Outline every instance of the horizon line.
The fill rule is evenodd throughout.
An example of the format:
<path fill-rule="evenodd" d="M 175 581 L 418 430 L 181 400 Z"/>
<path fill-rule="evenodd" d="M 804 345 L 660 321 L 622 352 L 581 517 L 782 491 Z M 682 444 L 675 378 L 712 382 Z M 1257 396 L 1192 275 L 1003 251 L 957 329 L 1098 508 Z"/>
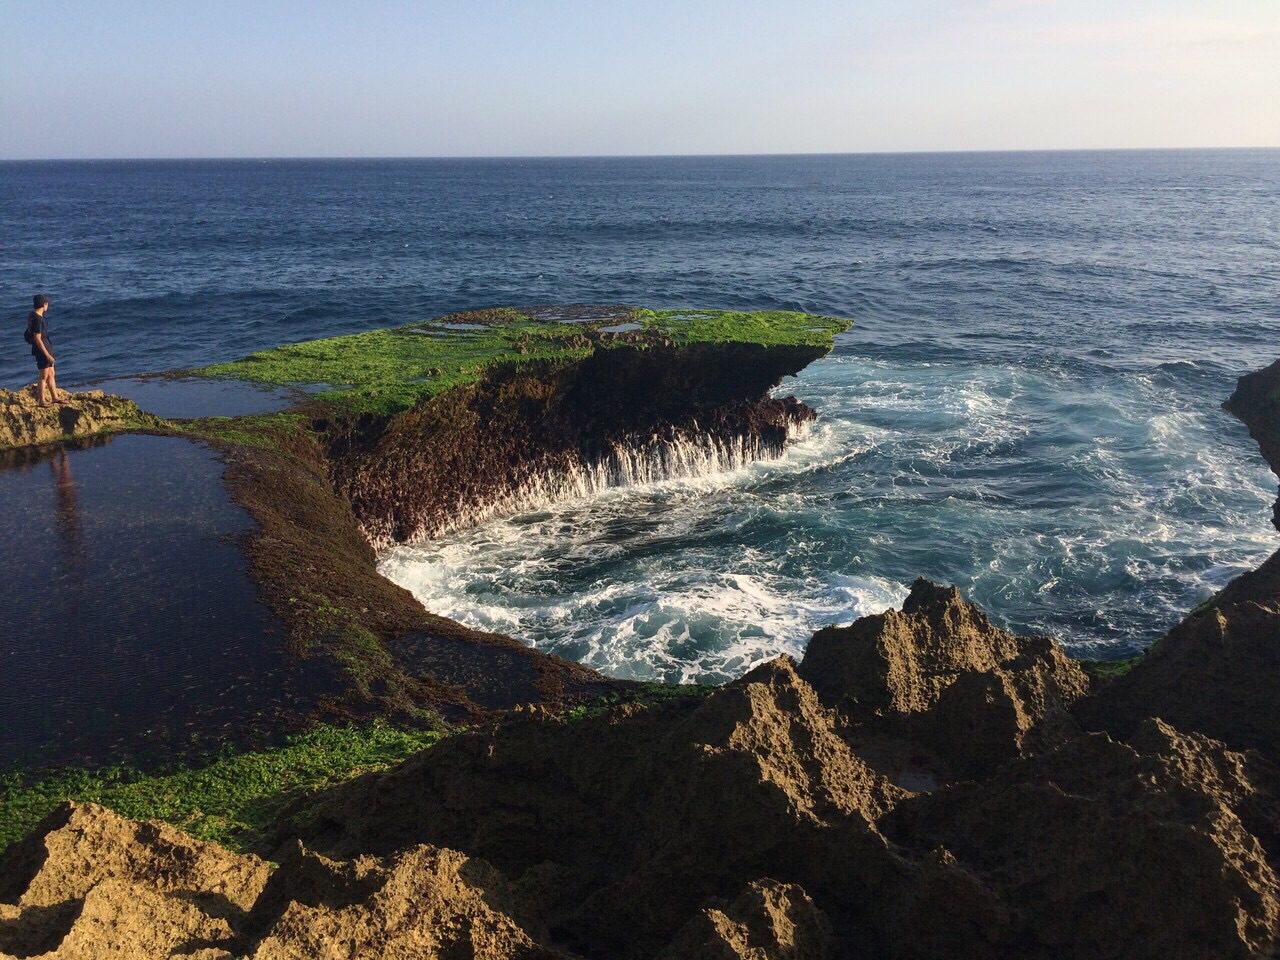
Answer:
<path fill-rule="evenodd" d="M 1115 147 L 978 148 L 969 149 L 762 152 L 752 153 L 549 154 L 340 155 L 255 155 L 55 157 L 0 157 L 1 163 L 182 162 L 223 161 L 260 162 L 285 161 L 383 161 L 406 160 L 614 160 L 637 159 L 718 159 L 864 156 L 974 155 L 1057 153 L 1122 153 L 1258 151 L 1280 150 L 1279 145 Z"/>

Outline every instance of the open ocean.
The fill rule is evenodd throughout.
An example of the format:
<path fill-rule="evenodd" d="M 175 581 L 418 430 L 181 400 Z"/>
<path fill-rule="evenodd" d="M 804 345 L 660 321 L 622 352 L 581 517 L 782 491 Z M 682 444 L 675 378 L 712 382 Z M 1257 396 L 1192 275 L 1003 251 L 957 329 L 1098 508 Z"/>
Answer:
<path fill-rule="evenodd" d="M 47 292 L 60 383 L 209 363 L 283 343 L 419 320 L 467 307 L 573 302 L 812 311 L 855 320 L 832 354 L 782 386 L 819 410 L 820 421 L 783 459 L 735 471 L 616 490 L 386 553 L 382 568 L 437 612 L 518 637 L 621 677 L 722 681 L 779 652 L 800 653 L 813 629 L 898 605 L 915 576 L 956 583 L 1007 629 L 1055 634 L 1077 656 L 1122 657 L 1143 648 L 1194 606 L 1278 547 L 1268 518 L 1277 486 L 1243 427 L 1220 408 L 1239 375 L 1280 357 L 1280 150 L 517 160 L 0 162 L 0 300 L 9 316 L 9 348 L 0 355 L 0 383 L 14 388 L 35 373 L 21 330 L 33 291 Z"/>

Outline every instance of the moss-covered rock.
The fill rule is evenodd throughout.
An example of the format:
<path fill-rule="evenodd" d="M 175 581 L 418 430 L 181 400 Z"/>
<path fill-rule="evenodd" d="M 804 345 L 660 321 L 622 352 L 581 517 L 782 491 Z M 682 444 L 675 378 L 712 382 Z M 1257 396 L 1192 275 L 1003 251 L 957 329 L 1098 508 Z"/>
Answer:
<path fill-rule="evenodd" d="M 821 355 L 831 349 L 834 336 L 852 326 L 847 320 L 786 311 L 744 312 L 713 310 L 651 310 L 627 307 L 566 306 L 562 307 L 503 308 L 468 311 L 399 327 L 282 346 L 233 361 L 191 371 L 194 375 L 231 378 L 270 384 L 311 384 L 329 387 L 317 396 L 352 412 L 391 415 L 414 406 L 419 401 L 480 380 L 489 371 L 501 364 L 525 365 L 582 359 L 600 350 L 624 346 L 642 349 L 662 345 L 688 346 L 703 343 L 813 348 Z"/>

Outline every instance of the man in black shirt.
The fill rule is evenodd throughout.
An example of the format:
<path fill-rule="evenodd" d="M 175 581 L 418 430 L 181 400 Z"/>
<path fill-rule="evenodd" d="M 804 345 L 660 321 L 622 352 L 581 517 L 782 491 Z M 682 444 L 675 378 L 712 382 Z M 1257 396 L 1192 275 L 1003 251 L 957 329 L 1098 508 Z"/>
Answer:
<path fill-rule="evenodd" d="M 71 401 L 59 399 L 55 380 L 54 359 L 50 342 L 45 314 L 50 302 L 45 294 L 36 294 L 33 299 L 34 309 L 28 314 L 27 327 L 32 345 L 31 351 L 39 371 L 38 388 L 38 405 L 43 409 L 57 404 L 65 404 Z"/>

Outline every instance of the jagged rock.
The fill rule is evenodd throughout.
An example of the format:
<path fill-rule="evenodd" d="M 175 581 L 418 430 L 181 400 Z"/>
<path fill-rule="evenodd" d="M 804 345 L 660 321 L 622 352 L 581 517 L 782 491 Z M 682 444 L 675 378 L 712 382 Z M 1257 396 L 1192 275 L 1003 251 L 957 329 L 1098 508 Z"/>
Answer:
<path fill-rule="evenodd" d="M 0 390 L 0 448 L 24 446 L 143 426 L 160 427 L 164 422 L 140 410 L 134 402 L 96 390 L 65 394 L 70 403 L 42 409 L 38 407 L 38 395 L 33 385 L 17 391 Z"/>
<path fill-rule="evenodd" d="M 762 666 L 698 704 L 676 703 L 568 723 L 541 715 L 516 719 L 493 730 L 454 737 L 385 775 L 367 777 L 337 791 L 320 807 L 311 827 L 312 843 L 346 857 L 365 851 L 383 854 L 413 842 L 430 842 L 482 856 L 513 878 L 550 860 L 564 872 L 556 902 L 548 904 L 549 920 L 586 954 L 648 957 L 662 947 L 708 896 L 728 895 L 775 867 L 803 874 L 810 852 L 828 842 L 824 828 L 842 823 L 867 862 L 889 870 L 892 856 L 874 833 L 873 821 L 906 794 L 866 768 L 834 730 L 834 718 L 785 658 Z"/>
<path fill-rule="evenodd" d="M 1257 749 L 1273 762 L 1280 762 L 1280 553 L 1276 553 L 1259 568 L 1234 580 L 1205 607 L 1192 613 L 1152 647 L 1130 673 L 1112 683 L 1078 708 L 1085 725 L 1128 737 L 1147 717 L 1158 716 L 1183 729 L 1201 732 L 1237 750 Z"/>
<path fill-rule="evenodd" d="M 1224 407 L 1243 422 L 1258 445 L 1261 454 L 1274 473 L 1280 476 L 1280 359 L 1263 369 L 1241 376 L 1231 397 L 1225 402 Z M 1273 507 L 1273 525 L 1280 530 L 1280 498 Z"/>
<path fill-rule="evenodd" d="M 515 890 L 492 866 L 454 851 L 419 845 L 390 858 L 362 857 L 347 863 L 333 862 L 296 844 L 284 857 L 246 922 L 242 947 L 253 960 L 302 960 L 331 955 L 355 960 L 394 957 L 398 960 L 433 960 L 465 956 L 474 960 L 572 960 L 571 955 L 539 945 L 509 913 L 517 912 Z"/>
<path fill-rule="evenodd" d="M 658 960 L 831 960 L 835 954 L 834 940 L 830 922 L 801 887 L 765 879 L 750 884 L 734 902 L 708 905 L 683 928 Z"/>
<path fill-rule="evenodd" d="M 95 958 L 106 956 L 145 958 L 164 956 L 179 948 L 212 948 L 231 937 L 231 922 L 250 908 L 265 884 L 271 867 L 257 857 L 234 855 L 216 845 L 198 841 L 160 822 L 133 823 L 101 806 L 66 802 L 50 815 L 24 840 L 11 846 L 0 859 L 0 951 L 23 957 L 55 950 L 59 958 Z"/>
<path fill-rule="evenodd" d="M 840 708 L 850 721 L 894 734 L 930 750 L 953 772 L 962 776 L 980 775 L 1006 760 L 1057 744 L 1075 728 L 1068 707 L 1089 692 L 1087 676 L 1048 637 L 1017 637 L 993 626 L 977 606 L 963 601 L 957 588 L 945 588 L 921 579 L 915 582 L 901 610 L 861 618 L 848 627 L 827 627 L 814 635 L 798 670 L 829 705 Z"/>
<path fill-rule="evenodd" d="M 885 834 L 908 849 L 922 852 L 942 847 L 1008 904 L 1011 921 L 1005 948 L 1027 957 L 1197 958 L 1267 956 L 1275 948 L 1280 917 L 1280 887 L 1260 842 L 1249 833 L 1231 802 L 1240 803 L 1250 818 L 1274 824 L 1274 806 L 1255 796 L 1247 761 L 1202 738 L 1188 737 L 1153 721 L 1138 740 L 1149 754 L 1100 734 L 1080 736 L 1051 753 L 1010 763 L 988 782 L 960 784 L 903 802 L 880 822 Z M 1205 786 L 1198 774 L 1211 768 L 1213 785 Z"/>

